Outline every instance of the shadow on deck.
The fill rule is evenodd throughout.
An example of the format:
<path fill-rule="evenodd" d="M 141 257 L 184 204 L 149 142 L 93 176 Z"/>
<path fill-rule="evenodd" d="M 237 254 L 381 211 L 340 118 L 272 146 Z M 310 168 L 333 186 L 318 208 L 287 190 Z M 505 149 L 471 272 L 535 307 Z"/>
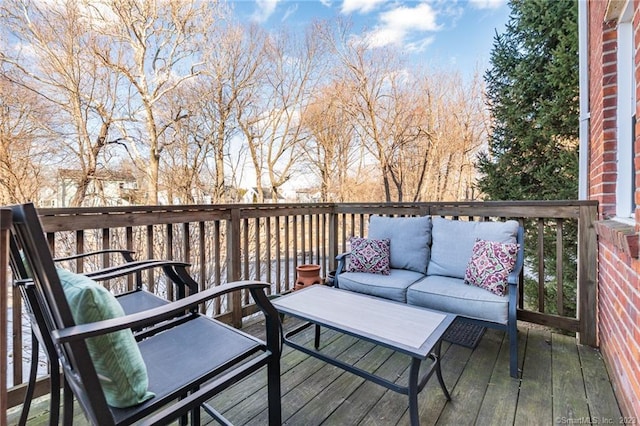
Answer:
<path fill-rule="evenodd" d="M 435 378 L 431 379 L 419 396 L 420 425 L 496 425 L 529 424 L 534 425 L 608 423 L 618 423 L 620 413 L 605 366 L 598 350 L 576 344 L 576 339 L 521 322 L 519 329 L 521 380 L 509 377 L 508 358 L 508 341 L 503 332 L 488 329 L 477 347 L 472 349 L 444 342 L 442 349 L 442 367 L 444 380 L 451 393 L 452 401 L 447 402 Z M 409 425 L 407 397 L 393 392 L 285 346 L 281 362 L 283 423 L 293 425 Z M 326 329 L 323 333 L 321 348 L 335 356 L 392 380 L 406 381 L 409 357 Z M 261 371 L 240 382 L 211 401 L 213 405 L 235 425 L 267 425 L 266 372 Z M 34 404 L 29 425 L 47 424 L 47 400 Z M 244 328 L 248 332 L 258 334 L 262 327 L 256 322 Z M 19 415 L 19 407 L 8 414 L 10 424 L 15 424 Z M 300 338 L 311 341 L 313 328 L 309 328 Z M 77 425 L 87 424 L 77 407 Z M 286 319 L 284 324 L 287 329 L 295 320 Z"/>

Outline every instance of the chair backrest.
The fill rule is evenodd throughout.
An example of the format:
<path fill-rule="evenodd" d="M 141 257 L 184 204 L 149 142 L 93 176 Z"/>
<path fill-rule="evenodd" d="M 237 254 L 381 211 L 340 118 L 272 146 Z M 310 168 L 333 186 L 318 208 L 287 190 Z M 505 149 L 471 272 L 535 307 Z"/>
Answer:
<path fill-rule="evenodd" d="M 33 279 L 27 290 L 23 291 L 24 301 L 36 322 L 32 327 L 36 327 L 46 344 L 51 344 L 56 349 L 65 375 L 65 379 L 74 392 L 80 404 L 92 422 L 99 423 L 104 420 L 103 414 L 110 416 L 108 406 L 86 344 L 84 340 L 80 340 L 58 345 L 52 337 L 54 331 L 76 325 L 61 283 L 38 216 L 33 204 L 10 206 L 13 215 L 12 220 L 10 252 L 12 267 L 15 275 L 22 279 Z"/>

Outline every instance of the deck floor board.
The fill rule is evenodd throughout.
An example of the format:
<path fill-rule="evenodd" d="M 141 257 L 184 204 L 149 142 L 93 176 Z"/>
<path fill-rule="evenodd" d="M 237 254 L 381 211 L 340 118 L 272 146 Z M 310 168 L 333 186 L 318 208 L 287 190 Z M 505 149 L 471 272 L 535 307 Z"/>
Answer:
<path fill-rule="evenodd" d="M 444 342 L 442 348 L 442 368 L 444 380 L 453 398 L 452 402 L 447 402 L 434 376 L 419 396 L 419 412 L 422 425 L 475 425 L 554 424 L 554 419 L 577 422 L 584 417 L 618 421 L 620 413 L 604 362 L 598 350 L 577 345 L 574 338 L 521 322 L 519 329 L 521 380 L 509 377 L 508 341 L 503 332 L 488 330 L 475 350 Z M 380 425 L 408 425 L 408 402 L 406 397 L 285 346 L 281 363 L 283 425 Z M 323 330 L 321 346 L 323 350 L 389 379 L 405 383 L 409 361 L 408 356 L 329 330 Z M 236 425 L 267 425 L 266 372 L 260 371 L 236 384 L 210 402 Z M 36 399 L 30 414 L 29 425 L 46 424 L 48 403 Z M 257 322 L 244 328 L 261 338 L 261 324 Z M 20 413 L 19 408 L 8 411 L 9 424 L 15 424 Z M 310 328 L 298 337 L 311 343 L 314 328 Z M 87 425 L 77 407 L 75 425 Z M 203 424 L 217 424 L 203 415 Z M 293 325 L 293 320 L 286 319 L 285 327 Z"/>

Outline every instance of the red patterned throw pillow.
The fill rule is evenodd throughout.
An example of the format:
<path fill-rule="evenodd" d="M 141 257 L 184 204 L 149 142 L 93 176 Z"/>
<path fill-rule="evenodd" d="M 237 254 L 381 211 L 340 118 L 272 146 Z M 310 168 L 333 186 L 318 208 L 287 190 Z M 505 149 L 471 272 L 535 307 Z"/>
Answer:
<path fill-rule="evenodd" d="M 473 248 L 473 253 L 465 272 L 465 283 L 483 288 L 500 296 L 504 296 L 507 285 L 507 280 L 509 273 L 513 270 L 516 260 L 517 253 L 519 245 L 515 243 L 503 243 L 477 239 Z"/>
<path fill-rule="evenodd" d="M 378 274 L 389 275 L 390 263 L 390 239 L 382 239 L 380 240 L 355 237 L 350 238 L 351 253 L 349 259 L 349 265 L 347 269 L 348 272 L 365 272 Z"/>

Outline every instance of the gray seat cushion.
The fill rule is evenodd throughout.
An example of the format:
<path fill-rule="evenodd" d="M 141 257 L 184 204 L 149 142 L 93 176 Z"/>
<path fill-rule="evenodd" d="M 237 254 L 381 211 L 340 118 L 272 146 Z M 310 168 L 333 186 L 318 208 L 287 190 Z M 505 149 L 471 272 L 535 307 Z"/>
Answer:
<path fill-rule="evenodd" d="M 428 276 L 407 288 L 407 304 L 453 313 L 464 316 L 503 324 L 507 324 L 508 316 L 508 296 L 500 296 L 478 287 L 465 284 L 462 279 L 442 276 Z"/>
<path fill-rule="evenodd" d="M 375 274 L 362 272 L 346 272 L 339 275 L 338 282 L 339 288 L 347 290 L 379 297 L 406 303 L 406 290 L 410 285 L 424 277 L 422 273 L 400 269 L 390 269 L 390 275 Z"/>
<path fill-rule="evenodd" d="M 430 260 L 428 266 L 427 275 L 438 275 L 459 278 L 464 278 L 468 263 L 472 256 L 473 247 L 477 239 L 493 241 L 504 243 L 516 243 L 519 223 L 513 220 L 501 222 L 479 222 L 455 220 L 449 220 L 434 216 L 432 220 L 432 244 Z"/>
<path fill-rule="evenodd" d="M 425 274 L 429 260 L 431 237 L 431 216 L 413 217 L 386 217 L 374 215 L 370 217 L 368 237 L 374 239 L 390 239 L 390 267 L 396 269 L 403 269 L 418 272 Z"/>

